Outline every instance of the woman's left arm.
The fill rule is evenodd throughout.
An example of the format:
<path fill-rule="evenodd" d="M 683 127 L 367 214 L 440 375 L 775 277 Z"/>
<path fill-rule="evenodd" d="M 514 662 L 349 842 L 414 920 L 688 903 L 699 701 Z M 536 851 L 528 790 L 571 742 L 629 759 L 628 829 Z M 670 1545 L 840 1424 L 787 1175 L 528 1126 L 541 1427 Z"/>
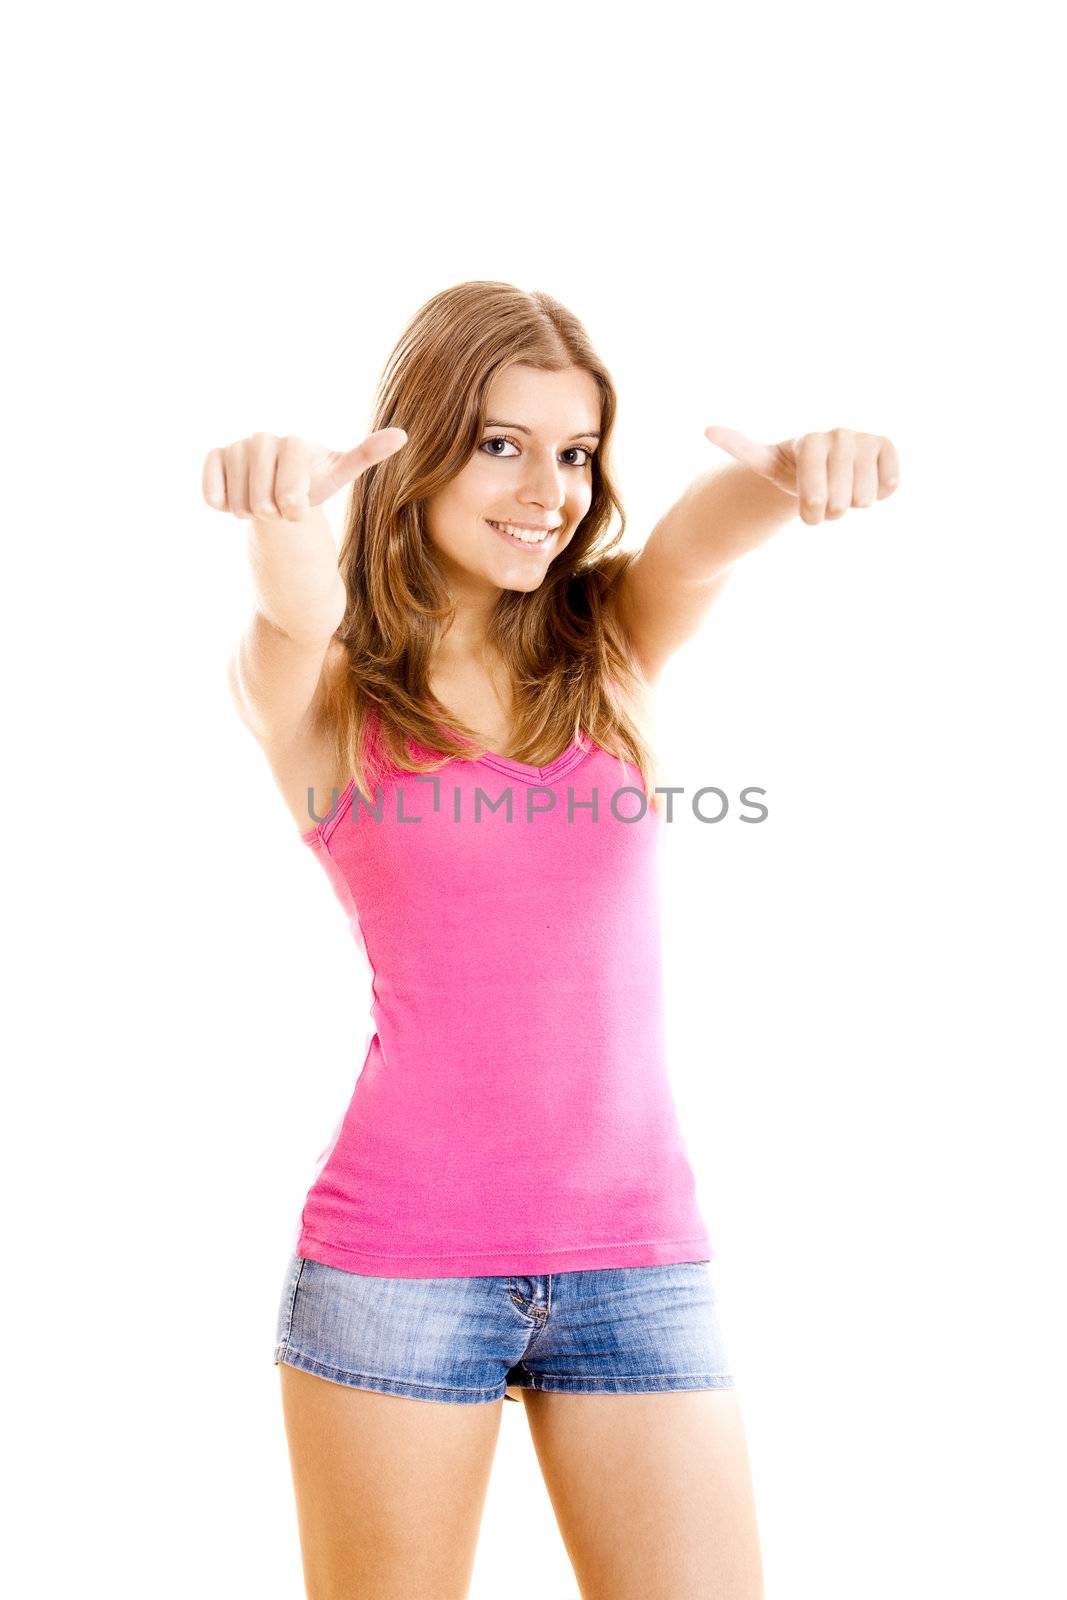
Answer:
<path fill-rule="evenodd" d="M 851 507 L 865 508 L 895 492 L 901 474 L 896 449 L 887 437 L 840 428 L 824 433 L 812 433 L 775 444 L 761 444 L 730 428 L 709 426 L 705 435 L 735 458 L 729 465 L 699 476 L 657 524 L 619 582 L 618 614 L 648 680 L 653 681 L 671 654 L 697 631 L 725 584 L 732 565 L 798 514 L 808 526 L 839 518 Z"/>

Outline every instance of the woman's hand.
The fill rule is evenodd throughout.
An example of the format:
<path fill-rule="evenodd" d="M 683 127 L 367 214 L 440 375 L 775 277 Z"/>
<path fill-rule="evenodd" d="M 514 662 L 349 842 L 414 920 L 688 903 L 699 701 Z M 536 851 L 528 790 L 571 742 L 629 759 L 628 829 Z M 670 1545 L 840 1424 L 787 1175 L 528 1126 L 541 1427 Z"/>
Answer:
<path fill-rule="evenodd" d="M 299 521 L 312 509 L 355 480 L 369 467 L 387 458 L 407 442 L 407 433 L 398 427 L 377 430 L 347 452 L 334 451 L 293 436 L 279 437 L 263 432 L 209 452 L 204 463 L 202 481 L 204 499 L 214 508 L 244 518 Z"/>
<path fill-rule="evenodd" d="M 706 437 L 764 478 L 799 500 L 800 519 L 810 525 L 841 517 L 849 507 L 865 508 L 893 493 L 899 483 L 900 471 L 896 449 L 888 437 L 839 428 L 826 433 L 812 433 L 775 444 L 761 444 L 732 429 L 713 425 L 705 429 Z"/>

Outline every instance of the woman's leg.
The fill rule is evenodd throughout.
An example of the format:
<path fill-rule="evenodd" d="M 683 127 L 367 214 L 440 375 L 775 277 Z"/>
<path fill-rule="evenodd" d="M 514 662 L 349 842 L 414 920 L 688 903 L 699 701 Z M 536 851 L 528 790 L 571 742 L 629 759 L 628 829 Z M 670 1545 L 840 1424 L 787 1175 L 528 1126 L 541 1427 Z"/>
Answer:
<path fill-rule="evenodd" d="M 590 1394 L 526 1390 L 524 1400 L 532 1438 L 561 1534 L 585 1600 L 763 1600 L 763 1574 L 756 1515 L 746 1442 L 736 1388 L 642 1393 Z"/>
<path fill-rule="evenodd" d="M 307 1600 L 466 1600 L 473 1569 L 477 1541 L 502 1414 L 502 1401 L 470 1404 L 429 1401 L 345 1386 L 282 1363 L 280 1367 L 283 1408 L 295 1493 Z"/>

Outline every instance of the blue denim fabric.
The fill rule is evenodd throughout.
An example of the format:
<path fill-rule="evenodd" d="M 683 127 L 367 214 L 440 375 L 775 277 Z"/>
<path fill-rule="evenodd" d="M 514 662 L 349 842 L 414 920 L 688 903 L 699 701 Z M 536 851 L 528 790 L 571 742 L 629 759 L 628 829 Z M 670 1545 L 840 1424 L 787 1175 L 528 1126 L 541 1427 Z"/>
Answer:
<path fill-rule="evenodd" d="M 483 1276 L 401 1279 L 356 1274 L 293 1255 L 286 1270 L 277 1321 L 274 1359 L 341 1384 L 438 1402 L 481 1403 L 503 1399 L 507 1386 L 577 1393 L 630 1393 L 734 1387 L 720 1326 L 710 1262 L 569 1271 L 534 1277 Z"/>

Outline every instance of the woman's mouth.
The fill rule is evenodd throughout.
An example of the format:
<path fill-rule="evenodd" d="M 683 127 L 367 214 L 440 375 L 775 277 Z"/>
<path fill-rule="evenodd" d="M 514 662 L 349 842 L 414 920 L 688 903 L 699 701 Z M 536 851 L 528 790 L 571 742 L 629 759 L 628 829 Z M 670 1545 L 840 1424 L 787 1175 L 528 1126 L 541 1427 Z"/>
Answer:
<path fill-rule="evenodd" d="M 530 550 L 542 549 L 554 541 L 560 530 L 557 528 L 543 532 L 531 530 L 513 531 L 506 525 L 486 519 L 489 526 L 511 545 Z"/>

